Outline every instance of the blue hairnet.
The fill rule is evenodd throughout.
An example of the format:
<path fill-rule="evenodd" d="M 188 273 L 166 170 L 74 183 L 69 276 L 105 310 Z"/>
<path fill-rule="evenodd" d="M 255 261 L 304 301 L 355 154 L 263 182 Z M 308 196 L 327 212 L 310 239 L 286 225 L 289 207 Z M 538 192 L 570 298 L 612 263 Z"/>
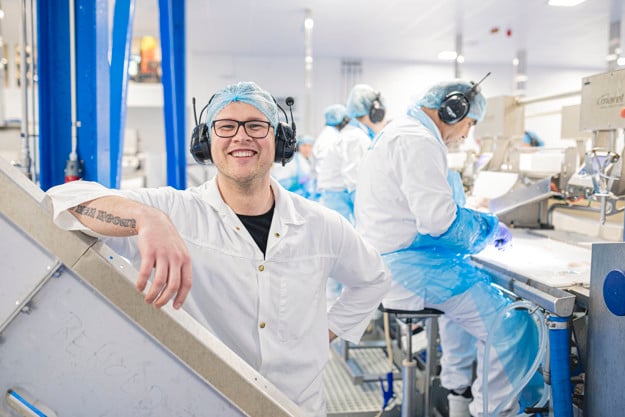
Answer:
<path fill-rule="evenodd" d="M 362 84 L 358 84 L 353 87 L 348 98 L 346 107 L 348 116 L 351 118 L 355 118 L 367 115 L 371 108 L 373 101 L 379 94 L 379 92 L 368 85 Z M 384 103 L 380 96 L 380 101 L 383 105 Z"/>
<path fill-rule="evenodd" d="M 266 116 L 269 122 L 273 125 L 274 129 L 277 125 L 279 120 L 278 108 L 272 96 L 253 82 L 239 82 L 239 83 L 226 86 L 221 90 L 214 94 L 209 103 L 206 112 L 206 125 L 210 127 L 217 114 L 226 106 L 233 102 L 240 102 L 249 104 L 253 106 Z"/>
<path fill-rule="evenodd" d="M 331 126 L 335 126 L 340 124 L 347 115 L 347 112 L 345 106 L 341 104 L 336 104 L 329 106 L 325 109 L 324 113 L 325 121 L 326 125 Z"/>
<path fill-rule="evenodd" d="M 453 80 L 439 83 L 429 88 L 425 94 L 421 98 L 417 100 L 414 106 L 419 107 L 424 107 L 434 109 L 438 109 L 447 95 L 453 92 L 467 93 L 472 87 L 471 83 L 459 80 Z M 483 120 L 486 109 L 486 100 L 482 93 L 477 93 L 470 102 L 470 109 L 468 115 L 466 116 L 477 121 L 478 122 Z"/>
<path fill-rule="evenodd" d="M 304 144 L 313 144 L 314 142 L 314 138 L 310 136 L 306 135 L 302 136 L 297 137 L 297 145 Z"/>

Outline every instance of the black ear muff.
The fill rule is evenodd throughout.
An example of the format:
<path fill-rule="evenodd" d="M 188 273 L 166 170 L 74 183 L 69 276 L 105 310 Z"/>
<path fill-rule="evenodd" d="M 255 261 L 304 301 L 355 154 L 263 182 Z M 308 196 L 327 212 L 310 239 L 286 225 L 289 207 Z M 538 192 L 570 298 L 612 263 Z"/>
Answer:
<path fill-rule="evenodd" d="M 335 126 L 337 130 L 341 131 L 350 121 L 349 117 L 346 116 L 345 115 L 339 124 Z"/>
<path fill-rule="evenodd" d="M 283 165 L 291 161 L 294 156 L 296 148 L 296 138 L 293 129 L 287 123 L 279 122 L 276 128 L 275 140 L 276 148 L 274 161 Z"/>
<path fill-rule="evenodd" d="M 464 93 L 455 91 L 450 93 L 445 97 L 438 110 L 439 118 L 445 123 L 451 125 L 457 123 L 466 117 L 470 109 L 470 101 Z"/>
<path fill-rule="evenodd" d="M 438 110 L 439 117 L 444 123 L 452 125 L 461 121 L 467 116 L 470 110 L 470 103 L 477 94 L 480 93 L 480 84 L 492 73 L 488 72 L 478 83 L 471 82 L 472 87 L 467 92 L 453 91 L 446 95 Z"/>
<path fill-rule="evenodd" d="M 275 154 L 274 161 L 277 163 L 281 163 L 283 166 L 287 163 L 292 160 L 296 151 L 296 126 L 294 122 L 292 111 L 292 107 L 294 103 L 294 99 L 291 97 L 287 97 L 285 101 L 286 105 L 289 106 L 291 117 L 291 126 L 287 125 L 289 120 L 287 115 L 283 108 L 280 106 L 274 98 L 275 103 L 285 116 L 286 122 L 279 122 L 276 127 L 275 132 Z"/>
<path fill-rule="evenodd" d="M 194 128 L 192 132 L 190 146 L 190 152 L 196 162 L 200 164 L 205 164 L 212 161 L 210 146 L 209 127 L 204 123 L 198 123 L 198 119 L 196 114 L 195 97 L 192 98 L 194 117 L 196 126 Z M 214 97 L 214 94 L 200 112 L 200 121 L 203 114 Z"/>
<path fill-rule="evenodd" d="M 209 161 L 212 161 L 210 147 L 209 133 L 207 125 L 204 123 L 199 123 L 193 128 L 190 146 L 190 152 L 196 162 L 200 164 L 205 164 Z"/>
<path fill-rule="evenodd" d="M 380 93 L 377 94 L 373 101 L 372 101 L 369 113 L 369 117 L 372 123 L 378 123 L 384 120 L 386 110 L 380 99 Z"/>

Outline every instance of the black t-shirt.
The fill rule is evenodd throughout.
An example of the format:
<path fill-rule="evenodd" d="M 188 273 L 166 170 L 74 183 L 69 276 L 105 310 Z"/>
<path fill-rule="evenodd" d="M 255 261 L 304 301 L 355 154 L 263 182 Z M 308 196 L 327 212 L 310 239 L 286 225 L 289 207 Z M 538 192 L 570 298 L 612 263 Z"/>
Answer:
<path fill-rule="evenodd" d="M 268 237 L 274 211 L 275 203 L 274 203 L 269 211 L 260 215 L 243 215 L 237 214 L 237 215 L 265 256 Z"/>

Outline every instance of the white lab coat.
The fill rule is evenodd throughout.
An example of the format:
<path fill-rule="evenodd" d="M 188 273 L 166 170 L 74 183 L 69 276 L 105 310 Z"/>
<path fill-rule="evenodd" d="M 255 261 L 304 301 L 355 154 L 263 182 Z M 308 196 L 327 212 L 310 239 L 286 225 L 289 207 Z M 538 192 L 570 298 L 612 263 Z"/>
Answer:
<path fill-rule="evenodd" d="M 313 171 L 317 181 L 317 190 L 343 191 L 345 188 L 341 172 L 341 159 L 338 146 L 339 131 L 334 127 L 326 126 L 316 140 L 313 146 L 312 159 Z"/>
<path fill-rule="evenodd" d="M 371 243 L 382 253 L 388 253 L 409 246 L 418 233 L 438 236 L 445 233 L 456 217 L 456 205 L 453 199 L 452 190 L 447 181 L 447 153 L 445 145 L 428 129 L 407 116 L 395 119 L 393 131 L 384 131 L 376 142 L 376 152 L 368 152 L 365 163 L 366 167 L 359 171 L 360 181 L 367 186 L 358 188 L 356 195 L 355 212 L 357 227 L 365 239 Z"/>
<path fill-rule="evenodd" d="M 322 387 L 322 372 L 329 355 L 328 328 L 345 340 L 357 343 L 390 284 L 389 276 L 379 255 L 372 246 L 365 243 L 348 223 L 338 214 L 286 191 L 273 179 L 271 184 L 275 194 L 275 210 L 264 256 L 237 216 L 223 200 L 214 179 L 202 185 L 182 191 L 169 188 L 126 190 L 109 190 L 95 183 L 75 182 L 52 188 L 48 192 L 53 202 L 55 223 L 65 229 L 87 231 L 66 209 L 104 195 L 121 195 L 159 208 L 168 214 L 186 243 L 191 256 L 194 279 L 192 289 L 183 308 L 253 367 L 311 415 L 325 416 L 325 406 Z M 139 268 L 140 260 L 135 238 L 106 238 L 109 245 Z M 339 301 L 326 313 L 325 282 L 330 276 L 339 277 L 345 288 Z"/>
<path fill-rule="evenodd" d="M 344 187 L 350 193 L 356 190 L 358 172 L 363 158 L 369 148 L 372 140 L 367 131 L 367 127 L 358 121 L 352 120 L 339 134 L 339 139 L 338 143 L 339 149 L 339 153 L 341 160 L 340 174 L 343 181 Z"/>
<path fill-rule="evenodd" d="M 332 147 L 338 140 L 339 131 L 336 127 L 325 125 L 315 140 L 313 146 L 311 158 L 312 174 L 314 178 L 318 178 L 319 174 L 318 170 L 320 165 Z"/>

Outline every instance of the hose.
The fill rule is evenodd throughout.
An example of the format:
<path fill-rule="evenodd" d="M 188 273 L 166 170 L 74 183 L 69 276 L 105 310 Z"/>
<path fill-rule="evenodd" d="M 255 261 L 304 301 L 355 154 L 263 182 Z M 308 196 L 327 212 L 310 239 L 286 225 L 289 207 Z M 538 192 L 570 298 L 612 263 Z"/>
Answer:
<path fill-rule="evenodd" d="M 529 382 L 540 365 L 545 355 L 547 344 L 547 328 L 543 318 L 536 305 L 524 300 L 516 301 L 504 307 L 495 319 L 487 336 L 484 350 L 483 373 L 482 377 L 483 383 L 483 410 L 484 416 L 489 416 L 488 409 L 488 368 L 489 360 L 488 360 L 493 338 L 494 330 L 504 318 L 508 312 L 518 308 L 525 308 L 532 314 L 536 315 L 539 333 L 539 350 L 528 372 L 524 375 L 519 384 L 515 387 L 504 401 L 496 407 L 492 415 L 496 417 L 499 410 L 513 400 Z M 539 400 L 539 404 L 543 399 L 546 404 L 545 392 L 543 392 L 543 397 Z M 525 414 L 519 414 L 522 416 L 528 416 Z"/>

